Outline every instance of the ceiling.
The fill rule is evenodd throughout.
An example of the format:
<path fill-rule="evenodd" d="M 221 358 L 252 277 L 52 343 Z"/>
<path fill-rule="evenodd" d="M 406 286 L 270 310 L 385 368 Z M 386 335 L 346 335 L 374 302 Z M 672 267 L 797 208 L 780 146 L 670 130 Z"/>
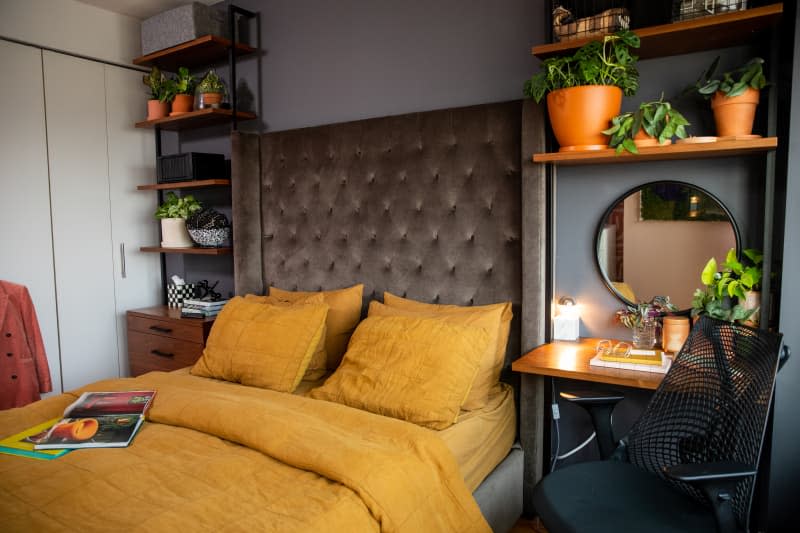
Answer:
<path fill-rule="evenodd" d="M 159 13 L 181 5 L 191 4 L 191 0 L 77 0 L 83 3 L 87 4 L 110 11 L 140 19 L 145 19 Z M 221 0 L 194 0 L 207 5 L 218 3 Z"/>

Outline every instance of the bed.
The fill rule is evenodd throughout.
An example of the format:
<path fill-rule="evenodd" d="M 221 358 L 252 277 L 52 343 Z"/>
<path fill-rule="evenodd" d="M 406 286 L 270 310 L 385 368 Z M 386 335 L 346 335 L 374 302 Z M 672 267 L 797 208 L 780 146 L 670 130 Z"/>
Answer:
<path fill-rule="evenodd" d="M 0 455 L 0 530 L 168 530 L 366 531 L 508 531 L 522 512 L 523 454 L 518 441 L 514 383 L 506 373 L 480 409 L 459 412 L 456 423 L 439 430 L 309 396 L 329 375 L 302 382 L 292 394 L 194 375 L 187 370 L 95 383 L 82 390 L 124 390 L 154 388 L 158 393 L 145 426 L 128 449 L 78 450 L 53 461 L 36 461 Z M 523 198 L 531 197 L 525 218 L 543 209 L 538 190 L 521 184 L 522 103 L 509 102 L 359 121 L 262 135 L 234 134 L 232 159 L 236 294 L 264 294 L 271 285 L 292 291 L 329 291 L 362 283 L 362 315 L 366 317 L 370 302 L 384 300 L 384 292 L 432 304 L 451 304 L 470 307 L 509 301 L 514 314 L 506 348 L 506 366 L 528 342 L 521 330 L 521 315 L 534 331 L 544 322 L 539 289 L 525 305 L 522 287 L 537 286 L 543 272 L 540 249 L 523 270 L 523 246 L 538 240 L 538 230 L 523 236 Z M 57 415 L 76 397 L 67 393 L 0 414 L 0 433 L 10 434 Z"/>

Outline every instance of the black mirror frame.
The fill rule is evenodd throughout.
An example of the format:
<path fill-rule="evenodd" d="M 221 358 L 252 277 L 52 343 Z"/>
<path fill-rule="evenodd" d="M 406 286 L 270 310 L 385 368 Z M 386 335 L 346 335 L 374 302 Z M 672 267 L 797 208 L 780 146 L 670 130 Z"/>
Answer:
<path fill-rule="evenodd" d="M 601 267 L 599 256 L 600 238 L 604 224 L 614 208 L 622 201 L 632 194 L 639 191 L 648 186 L 662 184 L 670 184 L 684 186 L 693 188 L 706 195 L 717 203 L 722 209 L 727 216 L 732 226 L 736 244 L 736 253 L 738 258 L 741 259 L 741 238 L 739 228 L 735 218 L 725 204 L 713 194 L 697 185 L 685 182 L 674 180 L 659 180 L 641 184 L 628 190 L 623 194 L 614 200 L 604 212 L 598 224 L 595 234 L 594 253 L 595 265 L 608 290 L 616 297 L 626 305 L 635 306 L 638 302 L 633 302 L 624 297 L 614 286 L 607 274 Z M 691 309 L 681 309 L 679 313 L 688 313 Z"/>

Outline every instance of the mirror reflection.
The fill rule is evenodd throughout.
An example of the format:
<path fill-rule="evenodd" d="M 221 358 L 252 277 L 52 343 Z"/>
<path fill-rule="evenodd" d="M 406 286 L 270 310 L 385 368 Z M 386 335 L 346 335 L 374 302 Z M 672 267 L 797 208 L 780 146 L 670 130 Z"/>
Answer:
<path fill-rule="evenodd" d="M 596 240 L 596 257 L 598 266 L 607 285 L 614 294 L 627 303 L 647 301 L 658 295 L 668 296 L 679 309 L 690 309 L 693 291 L 701 285 L 700 274 L 709 257 L 724 258 L 730 248 L 740 249 L 738 231 L 728 210 L 711 194 L 695 186 L 679 182 L 663 181 L 646 184 L 625 194 L 609 207 L 599 225 Z"/>

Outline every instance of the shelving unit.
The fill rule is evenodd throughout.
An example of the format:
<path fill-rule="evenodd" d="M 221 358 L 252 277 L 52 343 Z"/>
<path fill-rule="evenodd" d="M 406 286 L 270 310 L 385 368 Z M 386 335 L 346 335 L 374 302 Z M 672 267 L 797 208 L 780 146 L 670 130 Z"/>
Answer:
<path fill-rule="evenodd" d="M 138 185 L 136 190 L 168 190 L 189 189 L 211 187 L 228 187 L 232 184 L 230 179 L 206 179 L 204 180 L 184 181 L 180 182 L 155 184 Z"/>
<path fill-rule="evenodd" d="M 135 127 L 140 128 L 158 128 L 162 130 L 173 131 L 179 131 L 187 129 L 191 129 L 223 124 L 231 122 L 233 117 L 233 111 L 229 109 L 206 108 L 189 112 L 181 115 L 173 116 L 150 120 L 146 120 L 135 123 Z M 251 120 L 258 117 L 253 113 L 238 111 L 236 114 L 237 120 Z"/>
<path fill-rule="evenodd" d="M 218 36 L 206 35 L 190 41 L 162 50 L 151 53 L 134 59 L 133 64 L 149 67 L 156 66 L 165 71 L 176 71 L 179 66 L 190 68 L 215 63 L 227 59 L 232 44 L 238 57 L 254 53 L 256 49 L 246 44 L 237 42 L 233 43 L 229 40 Z"/>

